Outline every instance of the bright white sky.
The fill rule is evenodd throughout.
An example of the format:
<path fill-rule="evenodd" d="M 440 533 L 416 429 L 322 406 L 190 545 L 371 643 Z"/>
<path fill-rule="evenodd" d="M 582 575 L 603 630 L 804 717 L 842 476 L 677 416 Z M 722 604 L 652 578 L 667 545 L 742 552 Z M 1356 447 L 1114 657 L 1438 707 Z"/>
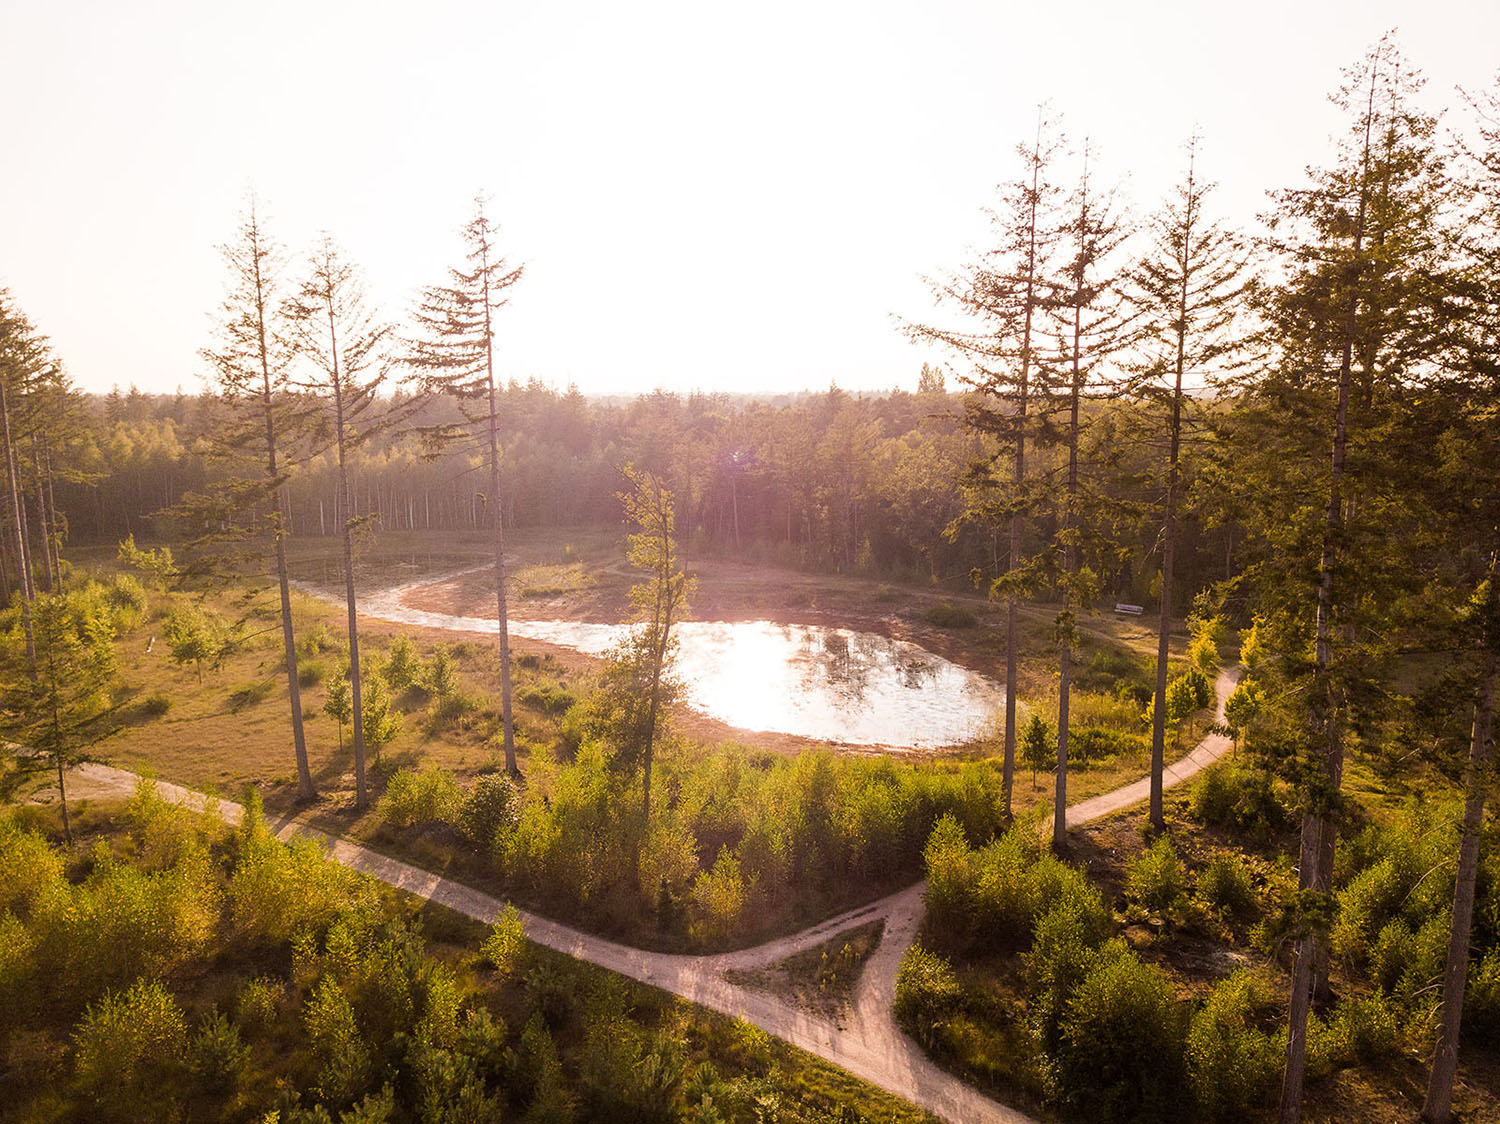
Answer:
<path fill-rule="evenodd" d="M 196 389 L 224 274 L 214 247 L 229 236 L 252 185 L 298 260 L 317 230 L 329 229 L 361 266 L 385 316 L 403 319 L 417 287 L 442 280 L 477 188 L 488 190 L 511 258 L 528 266 L 502 324 L 504 372 L 599 394 L 669 389 L 913 388 L 924 354 L 897 333 L 890 316 L 933 317 L 928 276 L 958 263 L 984 233 L 980 209 L 1015 169 L 1014 147 L 1034 124 L 1037 102 L 1049 98 L 1073 136 L 1092 135 L 1100 175 L 1126 177 L 1137 210 L 1147 210 L 1180 172 L 1183 139 L 1201 127 L 1204 171 L 1223 185 L 1218 202 L 1231 219 L 1249 224 L 1268 188 L 1296 183 L 1304 166 L 1324 160 L 1337 119 L 1324 98 L 1346 66 L 1388 27 L 1427 76 L 1432 105 L 1456 105 L 1453 86 L 1486 87 L 1500 65 L 1500 3 L 1484 0 L 1284 0 L 1036 5 L 966 0 L 735 3 L 545 0 L 163 2 L 0 0 L 0 104 L 5 107 L 4 175 L 0 175 L 0 277 L 85 388 Z"/>

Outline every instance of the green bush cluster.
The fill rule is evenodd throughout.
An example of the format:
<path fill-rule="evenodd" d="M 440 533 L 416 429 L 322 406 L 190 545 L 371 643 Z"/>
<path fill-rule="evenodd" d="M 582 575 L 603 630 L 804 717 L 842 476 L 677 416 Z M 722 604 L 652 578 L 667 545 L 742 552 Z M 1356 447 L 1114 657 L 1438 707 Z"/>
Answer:
<path fill-rule="evenodd" d="M 965 629 L 974 627 L 977 623 L 977 616 L 969 609 L 953 605 L 949 602 L 943 602 L 928 609 L 922 616 L 929 624 L 946 629 Z"/>
<path fill-rule="evenodd" d="M 1205 771 L 1193 790 L 1190 809 L 1193 818 L 1202 823 L 1259 839 L 1266 839 L 1288 828 L 1292 821 L 1292 813 L 1277 781 L 1266 771 L 1257 767 L 1221 763 Z"/>
<path fill-rule="evenodd" d="M 675 752 L 658 760 L 650 822 L 643 816 L 639 777 L 624 771 L 598 742 L 588 741 L 567 763 L 536 756 L 524 787 L 484 777 L 466 792 L 438 772 L 394 774 L 379 807 L 387 822 L 398 827 L 441 818 L 474 843 L 504 882 L 571 916 L 586 911 L 598 924 L 674 931 L 715 943 L 741 938 L 774 923 L 776 914 L 845 899 L 860 887 L 880 888 L 920 872 L 922 846 L 938 817 L 949 813 L 977 836 L 991 835 L 1000 824 L 999 773 L 990 765 L 919 766 L 882 759 L 842 758 L 821 750 L 786 758 L 727 749 L 698 756 Z"/>
<path fill-rule="evenodd" d="M 439 821 L 460 824 L 464 799 L 452 774 L 434 766 L 424 770 L 399 769 L 390 776 L 386 789 L 377 806 L 377 811 L 384 821 L 398 828 Z"/>

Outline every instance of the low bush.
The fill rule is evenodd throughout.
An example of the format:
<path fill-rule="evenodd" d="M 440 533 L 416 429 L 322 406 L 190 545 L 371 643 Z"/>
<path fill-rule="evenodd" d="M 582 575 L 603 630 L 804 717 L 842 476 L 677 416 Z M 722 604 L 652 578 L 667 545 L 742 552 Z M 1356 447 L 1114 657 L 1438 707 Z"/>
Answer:
<path fill-rule="evenodd" d="M 1129 754 L 1141 754 L 1150 750 L 1150 742 L 1144 735 L 1122 732 L 1121 730 L 1097 726 L 1072 727 L 1069 732 L 1069 764 L 1085 765 L 1109 758 Z"/>
<path fill-rule="evenodd" d="M 250 682 L 242 685 L 230 692 L 228 699 L 230 711 L 237 713 L 261 702 L 270 696 L 275 684 L 268 680 Z"/>
<path fill-rule="evenodd" d="M 1257 901 L 1252 876 L 1244 861 L 1236 855 L 1216 855 L 1197 877 L 1196 886 L 1198 895 L 1211 911 L 1223 917 L 1242 917 L 1252 912 Z"/>
<path fill-rule="evenodd" d="M 1121 950 L 1111 956 L 1101 956 L 1070 998 L 1059 1026 L 1059 1044 L 1054 1056 L 1059 1099 L 1083 1119 L 1106 1121 L 1167 1121 L 1185 1116 L 1183 1063 L 1186 1034 L 1184 1014 L 1162 972 L 1141 962 L 1133 953 Z"/>
<path fill-rule="evenodd" d="M 1279 1007 L 1264 981 L 1241 970 L 1214 986 L 1203 1006 L 1192 1016 L 1186 1043 L 1186 1066 L 1198 1118 L 1211 1121 L 1239 1121 L 1269 1106 L 1277 1091 L 1285 1056 L 1285 1029 L 1269 1034 L 1258 1026 L 1270 1016 L 1280 1014 Z"/>
<path fill-rule="evenodd" d="M 520 704 L 550 715 L 560 715 L 566 712 L 578 702 L 578 696 L 558 682 L 547 682 L 536 685 L 527 685 L 516 692 L 516 701 Z"/>
<path fill-rule="evenodd" d="M 924 614 L 924 619 L 933 626 L 949 629 L 965 629 L 974 627 L 977 623 L 977 616 L 968 609 L 943 602 L 928 609 Z"/>
<path fill-rule="evenodd" d="M 1468 976 L 1461 1030 L 1464 1041 L 1494 1046 L 1500 1044 L 1500 948 L 1493 948 L 1486 952 L 1479 962 L 1471 965 Z"/>
<path fill-rule="evenodd" d="M 139 980 L 123 993 L 109 992 L 89 1007 L 74 1036 L 74 1060 L 76 1079 L 81 1093 L 94 1103 L 95 1111 L 107 1119 L 141 1119 L 158 1114 L 162 1107 L 157 1097 L 162 1086 L 173 1084 L 172 1073 L 180 1064 L 187 1037 L 186 1020 L 177 1002 L 160 981 Z"/>
<path fill-rule="evenodd" d="M 394 637 L 387 652 L 382 674 L 394 693 L 399 694 L 421 682 L 425 674 L 425 670 L 410 638 L 403 634 Z"/>
<path fill-rule="evenodd" d="M 384 821 L 402 829 L 416 824 L 438 821 L 451 823 L 457 820 L 464 800 L 453 775 L 435 766 L 419 772 L 409 769 L 400 769 L 390 776 L 385 792 L 377 806 L 377 811 Z"/>
<path fill-rule="evenodd" d="M 156 693 L 144 697 L 140 704 L 140 710 L 145 716 L 159 717 L 169 712 L 174 704 L 170 696 L 160 693 Z"/>
<path fill-rule="evenodd" d="M 321 683 L 326 676 L 327 670 L 326 664 L 322 660 L 310 659 L 298 662 L 298 682 L 300 687 L 311 687 Z"/>
<path fill-rule="evenodd" d="M 1188 884 L 1186 871 L 1170 839 L 1165 837 L 1159 839 L 1126 867 L 1125 896 L 1154 916 L 1169 918 L 1177 912 L 1187 894 Z"/>
<path fill-rule="evenodd" d="M 915 944 L 904 955 L 897 975 L 894 1013 L 897 1020 L 925 1045 L 930 1045 L 935 1033 L 958 1007 L 963 998 L 963 990 L 950 962 L 946 959 Z"/>
<path fill-rule="evenodd" d="M 1264 839 L 1286 829 L 1291 821 L 1290 809 L 1279 793 L 1277 782 L 1265 771 L 1252 767 L 1219 764 L 1205 771 L 1192 792 L 1191 815 L 1201 823 Z"/>
<path fill-rule="evenodd" d="M 458 805 L 455 826 L 481 853 L 488 854 L 500 832 L 514 824 L 517 809 L 518 797 L 515 783 L 508 777 L 500 774 L 486 774 L 480 776 L 468 790 L 462 794 Z"/>

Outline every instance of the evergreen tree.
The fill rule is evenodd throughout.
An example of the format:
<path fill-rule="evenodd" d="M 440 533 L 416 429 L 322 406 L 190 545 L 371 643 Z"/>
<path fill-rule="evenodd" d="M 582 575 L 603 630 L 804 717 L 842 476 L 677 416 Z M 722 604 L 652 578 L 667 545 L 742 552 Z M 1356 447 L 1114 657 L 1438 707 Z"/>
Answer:
<path fill-rule="evenodd" d="M 354 569 L 354 541 L 378 516 L 356 514 L 348 463 L 353 452 L 394 419 L 393 415 L 370 411 L 390 369 L 385 353 L 390 329 L 378 323 L 367 306 L 362 284 L 353 266 L 346 262 L 332 239 L 325 235 L 309 258 L 307 274 L 287 307 L 295 346 L 307 369 L 300 384 L 321 398 L 331 414 L 331 443 L 336 456 L 338 487 L 338 520 L 341 532 L 349 646 L 353 746 L 357 809 L 368 805 L 365 769 L 365 738 Z"/>
<path fill-rule="evenodd" d="M 265 510 L 263 529 L 271 542 L 280 601 L 280 619 L 287 678 L 292 737 L 301 801 L 315 799 L 305 738 L 285 543 L 287 532 L 280 507 L 285 491 L 282 444 L 286 437 L 280 405 L 287 392 L 290 356 L 283 326 L 280 288 L 284 262 L 280 249 L 264 230 L 255 200 L 251 198 L 234 239 L 219 248 L 230 278 L 218 321 L 219 347 L 201 352 L 211 365 L 219 392 L 242 421 L 220 439 L 229 448 L 256 448 L 265 465 L 260 488 L 245 490 L 253 508 Z"/>
<path fill-rule="evenodd" d="M 1172 624 L 1185 411 L 1184 379 L 1194 377 L 1206 381 L 1226 372 L 1240 344 L 1238 324 L 1245 312 L 1245 249 L 1240 239 L 1204 214 L 1204 200 L 1213 187 L 1197 177 L 1197 137 L 1190 142 L 1186 175 L 1165 205 L 1147 222 L 1152 249 L 1133 271 L 1134 297 L 1141 314 L 1142 344 L 1147 363 L 1133 381 L 1136 393 L 1166 413 L 1166 468 L 1161 530 L 1162 564 L 1155 693 L 1153 709 L 1149 817 L 1158 832 L 1165 827 L 1162 803 L 1168 659 Z"/>
<path fill-rule="evenodd" d="M 1033 406 L 1038 357 L 1042 349 L 1043 314 L 1055 295 L 1051 271 L 1057 240 L 1055 208 L 1057 189 L 1050 179 L 1061 145 L 1051 124 L 1039 110 L 1035 140 L 1017 149 L 1024 168 L 1018 179 L 1003 188 L 1001 208 L 990 213 L 998 245 L 934 286 L 938 302 L 958 313 L 965 323 L 956 329 L 907 323 L 906 329 L 915 339 L 935 341 L 954 351 L 971 366 L 963 381 L 976 391 L 967 405 L 966 423 L 991 444 L 972 468 L 971 486 L 977 501 L 964 519 L 1007 527 L 1009 548 L 1004 570 L 990 584 L 991 595 L 1006 602 L 1006 689 L 1002 797 L 1007 817 L 1011 810 L 1017 734 L 1016 719 L 1019 624 L 1018 603 L 1035 586 L 1035 569 L 1023 555 L 1025 523 L 1038 498 L 1028 478 L 1027 441 L 1036 428 Z"/>
<path fill-rule="evenodd" d="M 501 500 L 501 462 L 494 353 L 495 343 L 494 315 L 507 301 L 507 290 L 521 278 L 525 266 L 510 267 L 496 245 L 497 229 L 486 216 L 482 197 L 475 200 L 475 215 L 462 231 L 469 268 L 450 268 L 448 285 L 424 288 L 415 316 L 418 337 L 411 342 L 407 361 L 420 373 L 427 388 L 453 397 L 464 409 L 468 422 L 482 426 L 489 474 L 487 508 L 494 535 L 496 595 L 504 752 L 507 770 L 513 775 L 519 773 L 515 751 L 504 549 L 504 512 Z M 460 435 L 450 428 L 434 434 L 438 439 L 451 439 Z"/>

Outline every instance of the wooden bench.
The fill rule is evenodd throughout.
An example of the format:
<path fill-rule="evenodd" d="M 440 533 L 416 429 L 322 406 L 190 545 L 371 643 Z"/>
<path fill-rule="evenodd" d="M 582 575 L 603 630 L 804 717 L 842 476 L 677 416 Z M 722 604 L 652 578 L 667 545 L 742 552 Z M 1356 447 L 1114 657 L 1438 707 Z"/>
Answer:
<path fill-rule="evenodd" d="M 1117 613 L 1131 615 L 1142 615 L 1144 611 L 1143 606 L 1125 603 L 1116 603 L 1113 610 Z"/>

